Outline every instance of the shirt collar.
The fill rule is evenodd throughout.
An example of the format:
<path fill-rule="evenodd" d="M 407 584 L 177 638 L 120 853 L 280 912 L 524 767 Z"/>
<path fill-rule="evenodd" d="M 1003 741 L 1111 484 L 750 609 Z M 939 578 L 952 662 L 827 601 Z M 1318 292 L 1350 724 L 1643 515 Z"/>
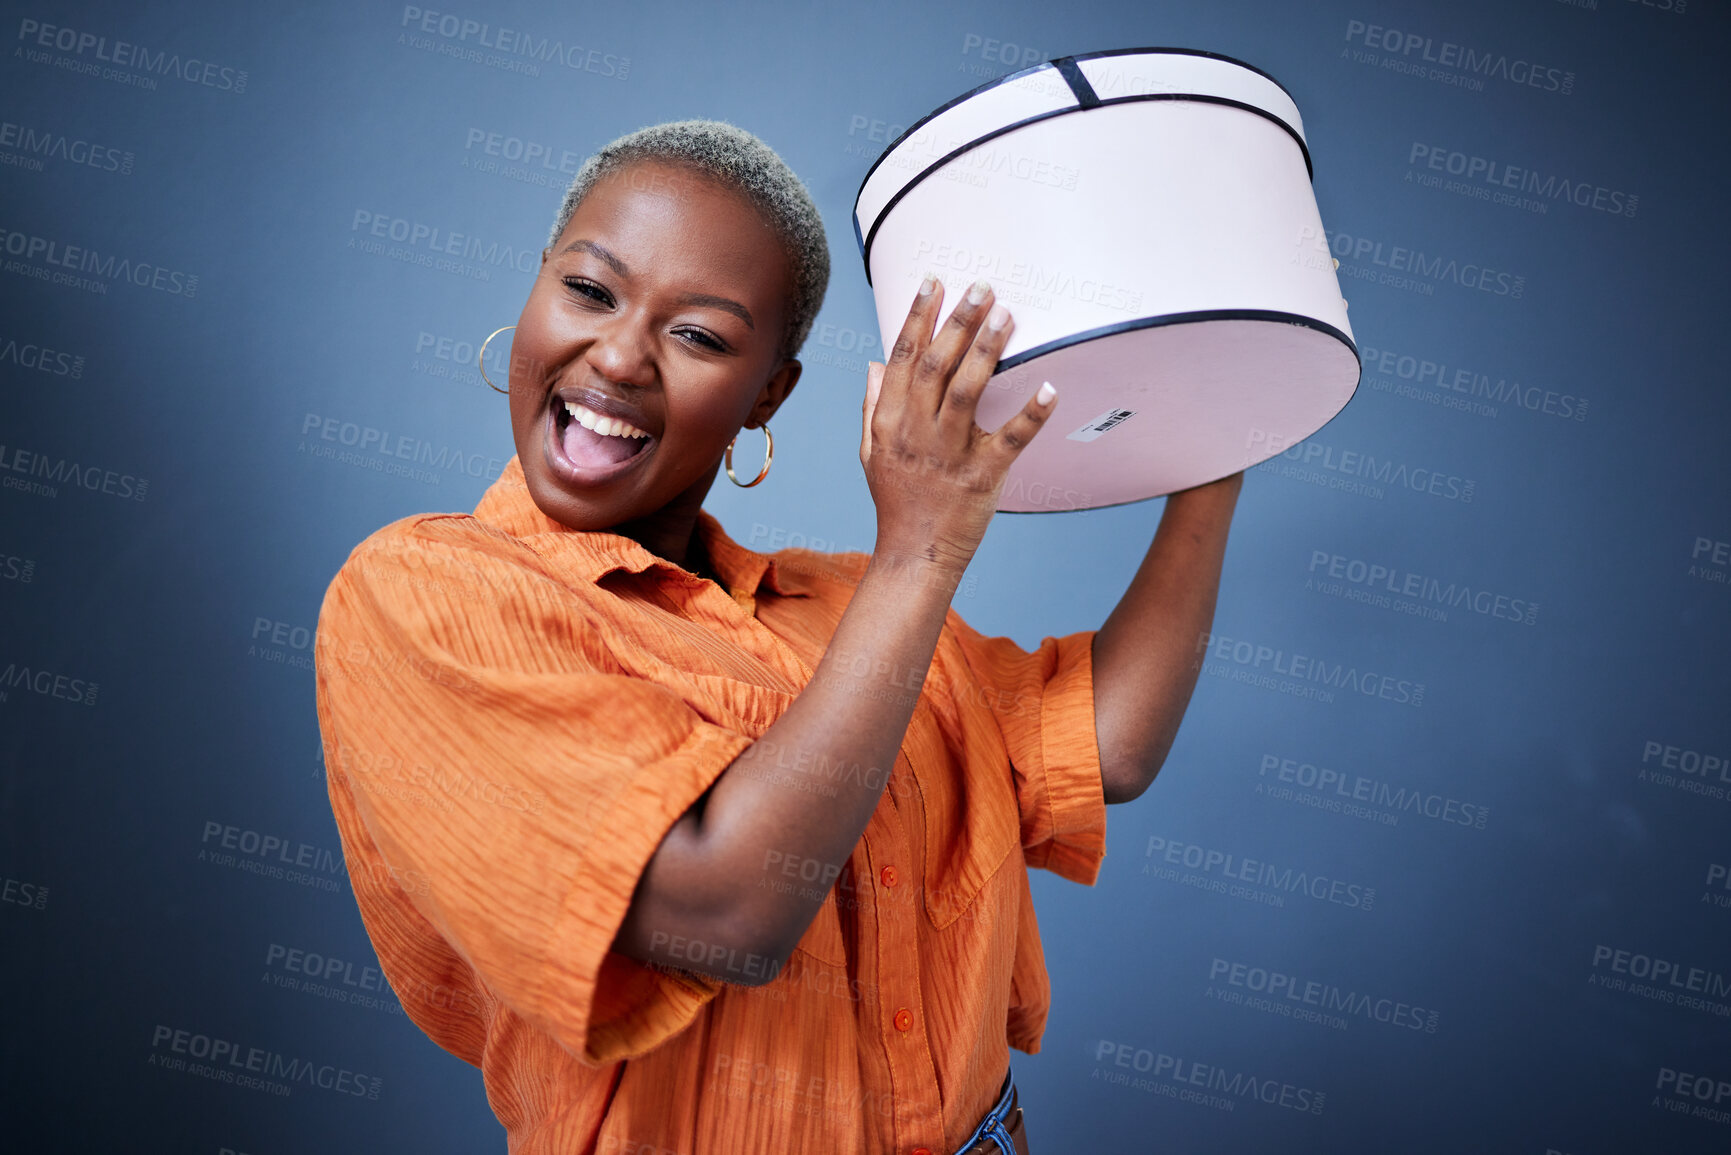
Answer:
<path fill-rule="evenodd" d="M 476 519 L 526 541 L 538 550 L 555 552 L 587 581 L 595 582 L 611 571 L 638 573 L 657 567 L 676 574 L 690 572 L 650 552 L 635 540 L 615 533 L 574 530 L 545 514 L 531 499 L 518 457 L 513 455 L 497 480 L 490 485 L 473 511 Z M 694 531 L 730 593 L 755 596 L 761 585 L 783 596 L 809 596 L 799 581 L 788 581 L 793 575 L 778 572 L 776 559 L 747 549 L 731 539 L 714 516 L 700 508 Z"/>

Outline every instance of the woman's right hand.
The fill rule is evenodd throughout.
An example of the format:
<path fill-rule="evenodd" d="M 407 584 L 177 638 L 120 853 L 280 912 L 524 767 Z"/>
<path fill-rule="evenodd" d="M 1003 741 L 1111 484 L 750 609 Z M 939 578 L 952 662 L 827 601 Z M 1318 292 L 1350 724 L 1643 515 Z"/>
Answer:
<path fill-rule="evenodd" d="M 941 282 L 926 278 L 885 364 L 870 363 L 863 413 L 861 460 L 879 517 L 876 556 L 930 564 L 957 582 L 977 549 L 994 512 L 1009 466 L 1051 414 L 1056 400 L 1052 386 L 1043 384 L 1020 410 L 995 431 L 985 432 L 974 421 L 977 405 L 1014 327 L 984 280 L 973 285 L 935 336 L 933 331 L 944 298 Z"/>
<path fill-rule="evenodd" d="M 707 942 L 711 960 L 755 957 L 773 963 L 746 976 L 712 962 L 694 968 L 723 981 L 765 981 L 781 971 L 830 892 L 829 886 L 765 886 L 769 861 L 819 863 L 833 880 L 847 865 L 888 784 L 949 611 L 951 598 L 990 521 L 1009 466 L 1051 413 L 1054 396 L 1037 397 L 993 433 L 977 428 L 973 414 L 1012 329 L 1006 312 L 996 312 L 997 327 L 986 322 L 993 305 L 989 287 L 962 303 L 934 336 L 943 295 L 936 282 L 916 300 L 886 365 L 873 365 L 864 410 L 861 457 L 878 513 L 878 544 L 806 686 L 671 828 L 642 874 L 614 945 L 622 954 L 646 962 L 691 968 L 668 944 Z M 796 788 L 801 766 L 864 767 L 864 773 L 841 774 L 821 793 Z"/>

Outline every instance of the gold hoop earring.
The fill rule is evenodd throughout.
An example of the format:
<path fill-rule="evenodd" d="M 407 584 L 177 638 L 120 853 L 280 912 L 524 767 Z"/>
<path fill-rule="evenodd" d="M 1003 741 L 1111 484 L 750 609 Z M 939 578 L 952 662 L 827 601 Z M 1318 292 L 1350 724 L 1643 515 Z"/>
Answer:
<path fill-rule="evenodd" d="M 769 472 L 773 459 L 773 437 L 766 422 L 762 427 L 766 437 L 766 457 L 763 467 L 751 482 L 740 482 L 733 469 L 733 455 L 735 439 L 728 444 L 725 454 L 725 470 L 732 483 L 742 488 L 751 488 L 762 482 Z"/>
<path fill-rule="evenodd" d="M 486 350 L 490 341 L 501 333 L 509 329 L 515 329 L 516 325 L 507 325 L 496 330 L 486 338 L 482 345 L 478 359 L 478 367 L 483 378 L 487 385 L 495 391 L 508 396 L 509 388 L 501 389 L 492 383 L 486 374 L 484 362 Z"/>

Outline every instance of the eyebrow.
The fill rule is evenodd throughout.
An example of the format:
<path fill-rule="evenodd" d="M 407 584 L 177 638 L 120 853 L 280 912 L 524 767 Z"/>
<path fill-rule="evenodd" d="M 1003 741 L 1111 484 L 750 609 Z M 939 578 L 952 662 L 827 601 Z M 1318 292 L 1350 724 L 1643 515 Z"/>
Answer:
<path fill-rule="evenodd" d="M 748 309 L 742 304 L 731 299 L 709 294 L 685 294 L 676 299 L 679 304 L 717 308 L 736 316 L 755 332 L 755 323 Z M 578 239 L 566 246 L 561 253 L 581 251 L 590 253 L 600 259 L 621 276 L 630 276 L 629 269 L 619 257 L 598 243 L 584 239 Z"/>
<path fill-rule="evenodd" d="M 579 238 L 570 244 L 561 252 L 585 251 L 591 253 L 606 263 L 617 273 L 622 276 L 630 276 L 629 271 L 625 263 L 609 250 L 594 242 Z"/>
<path fill-rule="evenodd" d="M 737 316 L 751 329 L 755 332 L 755 326 L 751 314 L 742 304 L 727 298 L 706 294 L 685 294 L 677 299 L 679 304 L 703 306 L 717 308 Z"/>

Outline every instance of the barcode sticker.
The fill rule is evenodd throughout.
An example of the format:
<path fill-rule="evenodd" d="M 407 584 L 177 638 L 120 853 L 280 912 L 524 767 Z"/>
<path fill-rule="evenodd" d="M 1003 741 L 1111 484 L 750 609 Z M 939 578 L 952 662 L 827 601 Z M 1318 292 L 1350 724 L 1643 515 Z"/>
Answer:
<path fill-rule="evenodd" d="M 1135 414 L 1132 410 L 1114 408 L 1106 411 L 1090 421 L 1069 435 L 1066 439 L 1086 442 L 1094 440 Z"/>

